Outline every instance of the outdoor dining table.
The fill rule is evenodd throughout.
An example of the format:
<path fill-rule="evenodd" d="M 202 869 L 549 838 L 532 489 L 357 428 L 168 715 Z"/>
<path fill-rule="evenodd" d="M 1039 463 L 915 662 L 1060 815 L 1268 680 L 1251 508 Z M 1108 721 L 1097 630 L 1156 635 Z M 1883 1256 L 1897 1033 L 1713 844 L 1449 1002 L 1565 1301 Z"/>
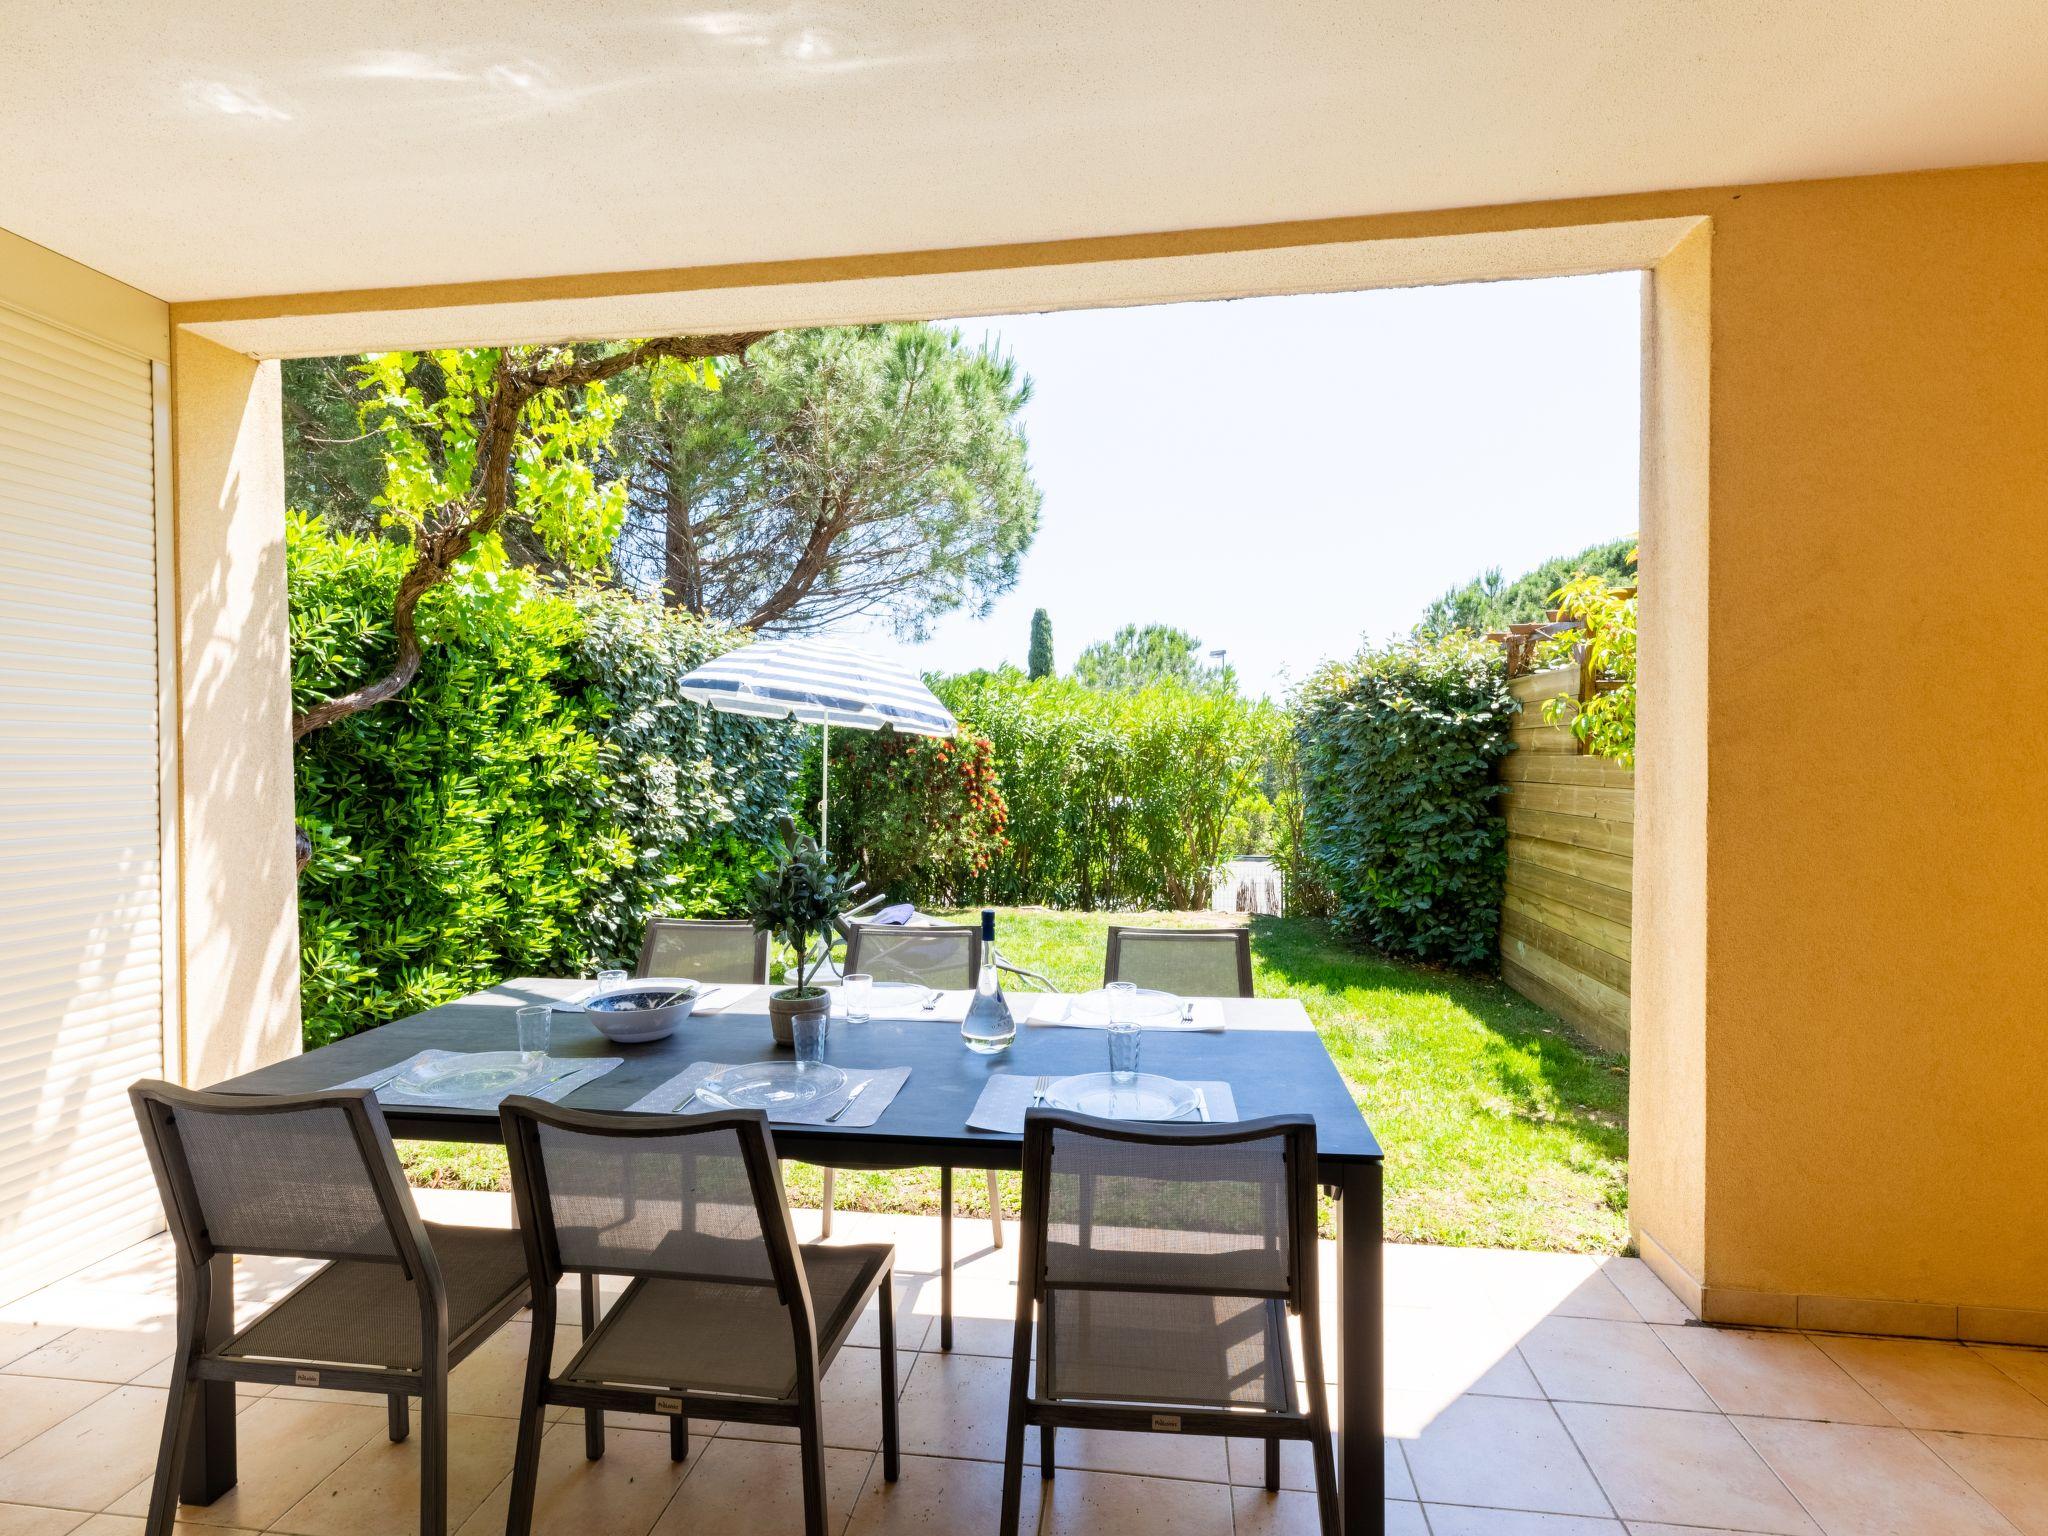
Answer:
<path fill-rule="evenodd" d="M 1316 1123 L 1318 1182 L 1338 1197 L 1338 1482 L 1346 1532 L 1383 1532 L 1382 1151 L 1302 1006 L 1296 999 L 1224 999 L 1222 1032 L 1159 1030 L 1144 1034 L 1142 1068 L 1184 1080 L 1228 1082 L 1241 1120 L 1282 1113 L 1308 1113 Z M 1021 1025 L 1010 1048 L 989 1056 L 966 1050 L 956 1026 L 938 1020 L 878 1018 L 860 1023 L 833 1020 L 824 1059 L 851 1068 L 910 1067 L 908 1080 L 872 1126 L 770 1124 L 780 1156 L 842 1168 L 1020 1168 L 1022 1135 L 970 1130 L 966 1123 L 992 1074 L 1063 1075 L 1104 1068 L 1104 1035 L 1087 1028 Z M 518 1006 L 569 1001 L 589 992 L 588 981 L 521 978 L 213 1085 L 228 1092 L 291 1094 L 324 1090 L 399 1064 L 426 1048 L 468 1053 L 513 1049 Z M 623 1064 L 582 1084 L 561 1102 L 593 1111 L 622 1111 L 696 1061 L 743 1062 L 774 1058 L 764 986 L 716 1014 L 687 1017 L 671 1036 L 652 1043 L 622 1046 L 604 1038 L 580 1012 L 556 1012 L 549 1055 L 562 1059 L 622 1057 Z M 186 1503 L 209 1504 L 236 1482 L 233 1384 L 207 1384 L 181 1482 Z M 496 1111 L 410 1104 L 385 1106 L 385 1119 L 396 1138 L 489 1143 L 503 1140 Z M 208 1335 L 223 1339 L 232 1331 L 233 1277 L 224 1273 L 211 1288 L 216 1310 Z M 951 1299 L 951 1222 L 942 1220 L 942 1285 Z"/>

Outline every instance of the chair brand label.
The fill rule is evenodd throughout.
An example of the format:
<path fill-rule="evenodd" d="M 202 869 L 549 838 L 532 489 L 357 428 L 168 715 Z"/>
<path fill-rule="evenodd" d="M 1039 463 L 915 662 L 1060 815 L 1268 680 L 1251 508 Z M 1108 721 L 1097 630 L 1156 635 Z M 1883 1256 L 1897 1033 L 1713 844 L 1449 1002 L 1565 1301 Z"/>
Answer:
<path fill-rule="evenodd" d="M 1151 1428 L 1155 1431 L 1166 1431 L 1177 1432 L 1181 1430 L 1181 1416 L 1174 1414 L 1152 1414 L 1151 1419 Z"/>
<path fill-rule="evenodd" d="M 682 1400 L 678 1397 L 655 1397 L 655 1413 L 672 1416 L 680 1415 L 682 1411 Z"/>
<path fill-rule="evenodd" d="M 298 1369 L 294 1374 L 294 1385 L 301 1387 L 319 1387 L 321 1373 L 317 1370 Z"/>

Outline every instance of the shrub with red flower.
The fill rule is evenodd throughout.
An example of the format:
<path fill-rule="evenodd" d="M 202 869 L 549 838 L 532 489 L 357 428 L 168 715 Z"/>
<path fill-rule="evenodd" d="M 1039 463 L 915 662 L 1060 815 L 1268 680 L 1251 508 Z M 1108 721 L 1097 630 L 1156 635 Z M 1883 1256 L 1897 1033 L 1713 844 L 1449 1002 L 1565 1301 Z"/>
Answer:
<path fill-rule="evenodd" d="M 997 781 L 993 748 L 988 739 L 964 728 L 951 738 L 910 737 L 887 730 L 874 733 L 834 732 L 831 747 L 831 844 L 836 859 L 852 864 L 870 891 L 931 906 L 966 904 L 978 898 L 992 861 L 1007 848 L 1008 809 Z"/>

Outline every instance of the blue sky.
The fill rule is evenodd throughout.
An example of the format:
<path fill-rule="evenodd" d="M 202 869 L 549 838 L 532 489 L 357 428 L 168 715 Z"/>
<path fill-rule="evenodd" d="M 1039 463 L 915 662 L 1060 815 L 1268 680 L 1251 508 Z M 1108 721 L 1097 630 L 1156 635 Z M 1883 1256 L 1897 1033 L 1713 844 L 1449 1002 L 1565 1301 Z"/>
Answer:
<path fill-rule="evenodd" d="M 1637 521 L 1640 278 L 1631 274 L 954 321 L 972 339 L 995 337 L 1035 381 L 1025 418 L 1033 472 L 1044 493 L 1041 529 L 1015 587 L 986 618 L 948 617 L 904 657 L 922 668 L 950 671 L 1025 660 L 1032 609 L 1049 609 L 1062 671 L 1082 647 L 1128 622 L 1170 622 L 1227 651 L 1247 692 L 1281 692 L 1325 659 L 1405 630 L 1440 591 L 1496 564 L 1512 576 L 1547 557 L 1632 531 Z"/>

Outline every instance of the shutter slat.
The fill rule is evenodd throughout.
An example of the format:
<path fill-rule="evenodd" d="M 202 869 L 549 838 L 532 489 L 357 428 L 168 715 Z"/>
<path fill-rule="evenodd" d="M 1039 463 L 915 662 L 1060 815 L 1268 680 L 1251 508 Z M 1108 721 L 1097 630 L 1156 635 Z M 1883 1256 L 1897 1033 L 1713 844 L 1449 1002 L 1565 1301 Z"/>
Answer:
<path fill-rule="evenodd" d="M 0 1303 L 162 1228 L 162 1216 L 125 1092 L 128 1082 L 163 1070 L 164 941 L 160 859 L 154 413 L 148 362 L 0 307 Z"/>

